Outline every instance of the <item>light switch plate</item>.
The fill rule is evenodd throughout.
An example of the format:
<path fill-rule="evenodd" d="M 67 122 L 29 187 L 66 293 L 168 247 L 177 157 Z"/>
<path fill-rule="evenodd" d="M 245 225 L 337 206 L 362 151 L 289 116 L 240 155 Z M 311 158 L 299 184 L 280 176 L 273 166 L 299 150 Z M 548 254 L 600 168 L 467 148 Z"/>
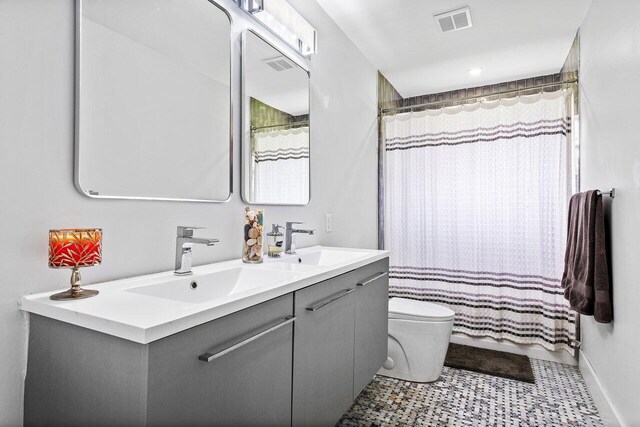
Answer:
<path fill-rule="evenodd" d="M 328 213 L 325 216 L 325 231 L 328 233 L 332 232 L 332 214 Z"/>

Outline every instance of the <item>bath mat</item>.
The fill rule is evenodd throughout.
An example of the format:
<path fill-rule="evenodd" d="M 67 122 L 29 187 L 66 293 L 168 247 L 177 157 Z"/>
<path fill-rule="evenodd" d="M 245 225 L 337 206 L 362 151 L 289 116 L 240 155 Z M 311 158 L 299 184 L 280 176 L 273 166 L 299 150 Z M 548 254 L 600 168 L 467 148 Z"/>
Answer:
<path fill-rule="evenodd" d="M 535 383 L 534 377 L 530 361 L 527 356 L 468 346 L 458 344 L 450 343 L 445 361 L 445 366 L 491 375 L 499 377 L 531 383 Z"/>

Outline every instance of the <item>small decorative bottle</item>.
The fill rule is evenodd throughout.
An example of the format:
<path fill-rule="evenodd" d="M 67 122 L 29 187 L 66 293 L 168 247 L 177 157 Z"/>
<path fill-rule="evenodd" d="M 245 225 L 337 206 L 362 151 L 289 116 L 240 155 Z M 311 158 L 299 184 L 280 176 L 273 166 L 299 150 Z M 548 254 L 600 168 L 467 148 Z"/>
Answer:
<path fill-rule="evenodd" d="M 280 257 L 283 249 L 283 233 L 279 231 L 284 227 L 272 223 L 272 232 L 267 233 L 268 239 L 268 257 Z"/>
<path fill-rule="evenodd" d="M 263 221 L 264 217 L 262 208 L 252 212 L 249 207 L 245 207 L 245 216 L 246 222 L 244 226 L 243 257 L 243 262 L 248 263 L 259 263 L 263 262 L 263 251 L 262 247 L 263 243 Z"/>

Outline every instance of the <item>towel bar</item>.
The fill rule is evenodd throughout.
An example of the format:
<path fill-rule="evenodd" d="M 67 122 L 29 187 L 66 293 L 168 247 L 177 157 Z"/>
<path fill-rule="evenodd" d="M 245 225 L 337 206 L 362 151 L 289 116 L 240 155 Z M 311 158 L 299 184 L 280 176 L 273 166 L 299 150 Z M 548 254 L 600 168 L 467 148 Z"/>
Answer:
<path fill-rule="evenodd" d="M 601 195 L 607 195 L 612 198 L 615 198 L 615 188 L 611 188 L 609 191 L 605 192 L 598 190 L 598 193 Z"/>

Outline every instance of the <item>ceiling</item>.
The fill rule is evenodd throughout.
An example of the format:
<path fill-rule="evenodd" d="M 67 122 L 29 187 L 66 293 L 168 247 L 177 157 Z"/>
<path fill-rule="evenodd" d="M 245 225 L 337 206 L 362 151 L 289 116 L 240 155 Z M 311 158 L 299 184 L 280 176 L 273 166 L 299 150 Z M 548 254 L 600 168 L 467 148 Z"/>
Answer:
<path fill-rule="evenodd" d="M 244 82 L 246 94 L 292 116 L 297 116 L 309 113 L 309 74 L 294 62 L 288 59 L 284 55 L 261 38 L 252 32 L 247 32 L 245 51 Z M 267 64 L 275 60 L 283 60 L 292 67 L 277 71 Z"/>
<path fill-rule="evenodd" d="M 592 0 L 402 0 L 316 0 L 364 54 L 387 78 L 405 98 L 415 96 L 463 88 L 503 82 L 558 72 L 564 62 L 576 32 L 583 20 Z M 433 15 L 465 6 L 470 6 L 473 27 L 442 34 Z M 483 69 L 479 75 L 471 76 L 468 71 L 475 68 Z"/>

